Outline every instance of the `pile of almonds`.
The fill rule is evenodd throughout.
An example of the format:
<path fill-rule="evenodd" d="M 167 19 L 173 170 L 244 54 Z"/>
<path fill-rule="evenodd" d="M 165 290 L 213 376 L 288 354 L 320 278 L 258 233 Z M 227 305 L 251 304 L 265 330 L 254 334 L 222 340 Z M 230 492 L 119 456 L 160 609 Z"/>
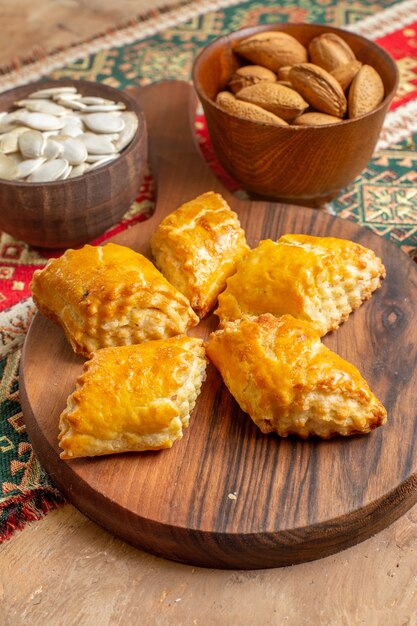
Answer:
<path fill-rule="evenodd" d="M 354 118 L 374 110 L 384 99 L 384 86 L 381 78 L 374 68 L 359 61 L 348 44 L 335 33 L 324 33 L 312 39 L 307 48 L 288 33 L 277 31 L 265 31 L 241 40 L 234 48 L 235 52 L 252 63 L 238 68 L 232 76 L 229 83 L 230 91 L 221 91 L 216 98 L 216 103 L 223 109 L 233 115 L 247 119 L 281 126 L 289 124 L 305 126 L 331 124 L 337 123 L 347 118 Z"/>
<path fill-rule="evenodd" d="M 132 140 L 138 127 L 138 118 L 134 112 L 125 110 L 125 104 L 95 96 L 84 96 L 76 91 L 76 87 L 59 86 L 33 92 L 24 99 L 15 102 L 16 110 L 0 113 L 0 178 L 35 183 L 49 182 L 82 175 L 86 172 L 101 166 L 118 157 L 120 153 Z"/>

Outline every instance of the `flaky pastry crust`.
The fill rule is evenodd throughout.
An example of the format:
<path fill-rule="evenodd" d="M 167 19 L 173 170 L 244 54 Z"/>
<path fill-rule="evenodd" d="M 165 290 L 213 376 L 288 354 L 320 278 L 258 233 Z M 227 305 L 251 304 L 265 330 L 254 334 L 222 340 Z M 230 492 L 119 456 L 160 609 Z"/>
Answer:
<path fill-rule="evenodd" d="M 184 333 L 199 322 L 186 297 L 171 285 L 147 258 L 125 246 L 109 243 L 102 246 L 87 245 L 77 250 L 68 250 L 59 258 L 50 260 L 44 268 L 35 272 L 31 284 L 33 298 L 38 308 L 44 315 L 62 326 L 75 352 L 88 356 L 95 350 L 105 347 L 134 344 L 149 340 L 166 338 Z"/>
<path fill-rule="evenodd" d="M 235 320 L 244 315 L 259 315 L 267 312 L 276 315 L 290 314 L 297 318 L 311 321 L 321 336 L 335 329 L 381 285 L 381 279 L 385 277 L 385 267 L 373 251 L 351 241 L 330 237 L 319 237 L 297 234 L 289 234 L 281 237 L 278 241 L 264 240 L 244 258 L 239 262 L 236 273 L 228 279 L 226 289 L 219 297 L 219 305 L 216 311 L 221 320 Z"/>
<path fill-rule="evenodd" d="M 225 287 L 227 278 L 235 271 L 237 262 L 248 252 L 244 231 L 241 227 L 237 216 L 219 193 L 207 192 L 184 204 L 164 219 L 158 226 L 151 240 L 151 245 L 156 264 L 166 278 L 189 299 L 193 309 L 202 318 L 215 306 L 218 295 Z"/>
<path fill-rule="evenodd" d="M 164 340 L 151 341 L 139 345 L 105 348 L 94 353 L 91 359 L 85 363 L 82 375 L 78 378 L 76 389 L 68 398 L 67 406 L 60 416 L 59 444 L 62 449 L 61 458 L 67 459 L 88 456 L 94 456 L 131 451 L 158 450 L 171 447 L 174 442 L 182 437 L 184 428 L 188 426 L 190 415 L 200 391 L 201 385 L 205 377 L 206 359 L 202 340 L 183 336 Z"/>
<path fill-rule="evenodd" d="M 311 323 L 285 315 L 278 318 L 269 313 L 256 317 L 246 316 L 234 322 L 225 322 L 224 327 L 211 334 L 207 349 L 208 356 L 220 372 L 225 383 L 243 411 L 247 412 L 263 433 L 274 432 L 283 437 L 293 434 L 303 438 L 315 435 L 325 439 L 338 434 L 344 436 L 369 432 L 386 421 L 386 410 L 373 393 L 357 369 L 325 346 Z"/>

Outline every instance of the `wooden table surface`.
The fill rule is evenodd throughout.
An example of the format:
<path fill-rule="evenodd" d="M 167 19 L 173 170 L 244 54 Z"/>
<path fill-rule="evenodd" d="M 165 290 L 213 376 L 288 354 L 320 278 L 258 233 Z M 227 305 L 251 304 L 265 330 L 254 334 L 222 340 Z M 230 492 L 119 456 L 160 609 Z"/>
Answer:
<path fill-rule="evenodd" d="M 414 626 L 417 622 L 417 506 L 387 529 L 364 543 L 328 558 L 287 568 L 251 571 L 230 571 L 197 568 L 164 560 L 142 552 L 124 543 L 90 521 L 69 504 L 47 515 L 45 519 L 31 524 L 2 545 L 0 551 L 0 623 L 4 626 L 42 625 L 89 626 L 123 626 L 132 624 L 166 626 L 229 626 L 273 626 L 348 626 L 364 624 L 368 626 Z"/>
<path fill-rule="evenodd" d="M 32 523 L 0 546 L 0 626 L 40 625 L 109 626 L 137 624 L 165 626 L 256 625 L 312 626 L 365 625 L 417 626 L 417 505 L 391 526 L 376 536 L 337 555 L 309 563 L 281 569 L 249 571 L 228 571 L 196 568 L 159 559 L 129 546 L 96 525 L 68 504 L 50 513 L 41 521 Z M 38 0 L 34 3 L 22 0 L 18 3 L 0 0 L 0 13 L 2 25 L 2 50 L 13 42 L 13 49 L 5 48 L 10 57 L 15 53 L 17 34 L 25 46 L 30 44 L 26 33 L 41 32 L 33 27 L 37 19 L 42 25 L 41 39 L 44 46 L 58 34 L 55 28 L 57 17 L 76 6 L 77 21 L 89 30 L 83 38 L 118 20 L 117 8 L 132 11 L 133 2 L 112 0 L 105 3 L 93 2 Z M 135 0 L 134 14 L 142 12 L 142 6 Z M 71 38 L 73 29 L 73 23 L 68 26 Z M 88 13 L 88 20 L 81 19 Z"/>

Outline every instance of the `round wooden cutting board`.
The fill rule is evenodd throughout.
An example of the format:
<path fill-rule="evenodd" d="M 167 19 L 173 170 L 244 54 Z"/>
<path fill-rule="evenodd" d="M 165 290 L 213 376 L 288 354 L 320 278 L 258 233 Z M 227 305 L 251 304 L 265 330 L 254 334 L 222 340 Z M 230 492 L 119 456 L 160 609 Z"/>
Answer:
<path fill-rule="evenodd" d="M 226 568 L 264 568 L 298 563 L 329 555 L 366 538 L 387 526 L 417 501 L 417 447 L 416 443 L 417 383 L 417 267 L 395 246 L 356 224 L 316 210 L 267 202 L 241 201 L 229 195 L 203 162 L 191 138 L 189 111 L 196 111 L 191 88 L 183 82 L 161 83 L 136 92 L 148 119 L 152 168 L 157 178 L 158 199 L 155 213 L 152 219 L 117 236 L 116 241 L 148 254 L 149 235 L 163 217 L 184 202 L 207 190 L 220 191 L 238 213 L 252 247 L 262 238 L 276 238 L 287 232 L 348 238 L 373 249 L 382 258 L 388 273 L 382 287 L 338 330 L 323 339 L 329 347 L 357 366 L 388 411 L 388 424 L 367 435 L 326 441 L 287 439 L 262 435 L 247 415 L 239 409 L 212 364 L 184 438 L 168 450 L 151 453 L 136 453 L 69 461 L 60 461 L 57 441 L 59 417 L 82 369 L 83 359 L 73 354 L 60 329 L 37 313 L 27 336 L 21 363 L 21 399 L 29 435 L 42 464 L 69 501 L 94 520 L 132 544 L 166 558 L 197 565 Z M 217 319 L 212 315 L 193 332 L 204 337 L 216 327 Z"/>

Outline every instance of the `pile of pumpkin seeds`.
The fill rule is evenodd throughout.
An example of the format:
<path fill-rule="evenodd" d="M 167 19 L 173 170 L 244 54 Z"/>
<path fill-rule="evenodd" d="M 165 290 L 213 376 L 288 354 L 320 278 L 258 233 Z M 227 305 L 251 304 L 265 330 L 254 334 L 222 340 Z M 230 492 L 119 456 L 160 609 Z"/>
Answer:
<path fill-rule="evenodd" d="M 82 96 L 75 87 L 60 86 L 33 92 L 25 98 L 14 103 L 15 109 L 9 112 L 0 112 L 0 179 L 38 183 L 55 181 L 78 176 L 101 166 L 118 157 L 120 153 L 132 140 L 138 127 L 138 118 L 134 112 L 127 111 L 124 103 L 93 96 Z"/>

